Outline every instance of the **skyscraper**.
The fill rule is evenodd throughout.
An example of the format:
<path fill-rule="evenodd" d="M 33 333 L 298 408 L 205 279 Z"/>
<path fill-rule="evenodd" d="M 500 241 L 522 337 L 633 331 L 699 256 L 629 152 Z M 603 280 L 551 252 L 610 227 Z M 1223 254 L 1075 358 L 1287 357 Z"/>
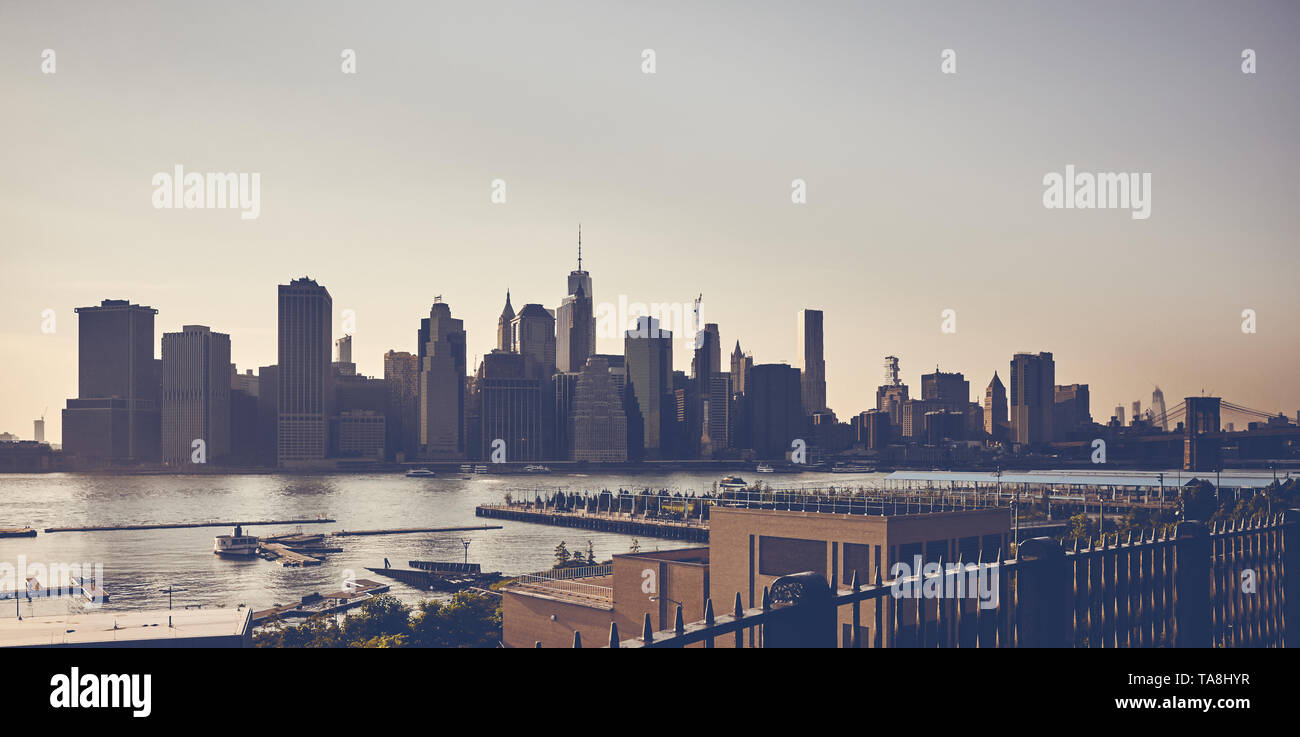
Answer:
<path fill-rule="evenodd" d="M 205 462 L 225 460 L 231 449 L 231 387 L 230 362 L 231 342 L 228 334 L 214 332 L 202 325 L 185 325 L 180 332 L 164 334 L 162 340 L 162 461 L 170 465 L 189 465 L 194 457 L 194 441 L 203 440 Z"/>
<path fill-rule="evenodd" d="M 473 383 L 474 434 L 470 439 L 474 459 L 491 459 L 496 441 L 503 441 L 507 462 L 544 460 L 542 394 L 543 379 L 528 376 L 524 355 L 496 350 L 484 356 Z"/>
<path fill-rule="evenodd" d="M 1078 430 L 1081 425 L 1086 425 L 1092 422 L 1090 411 L 1090 390 L 1088 384 L 1072 384 L 1055 386 L 1055 397 L 1054 432 L 1057 439 L 1069 439 L 1068 434 Z"/>
<path fill-rule="evenodd" d="M 902 408 L 909 398 L 909 387 L 900 380 L 899 359 L 894 356 L 887 356 L 885 360 L 885 383 L 878 387 L 876 396 L 877 400 L 877 410 L 889 413 L 891 426 L 901 429 L 903 420 L 902 413 Z"/>
<path fill-rule="evenodd" d="M 642 434 L 646 458 L 659 459 L 664 457 L 665 445 L 663 435 L 665 418 L 663 412 L 666 395 L 672 391 L 672 332 L 659 329 L 660 322 L 651 316 L 638 317 L 636 328 L 625 332 L 624 350 L 627 379 L 642 422 Z"/>
<path fill-rule="evenodd" d="M 592 356 L 579 374 L 575 385 L 570 419 L 571 459 L 579 461 L 606 462 L 622 462 L 627 460 L 626 434 L 627 430 L 621 395 L 610 373 L 609 367 L 604 357 Z"/>
<path fill-rule="evenodd" d="M 984 401 L 984 423 L 985 431 L 994 442 L 1008 440 L 1008 402 L 1006 390 L 996 372 L 986 389 Z"/>
<path fill-rule="evenodd" d="M 452 318 L 449 306 L 438 297 L 430 308 L 428 340 L 422 352 L 419 389 L 419 413 L 420 443 L 424 457 L 431 459 L 456 459 L 464 457 L 465 447 L 464 434 L 466 358 L 466 334 L 461 320 Z"/>
<path fill-rule="evenodd" d="M 1151 404 L 1154 420 L 1154 424 L 1159 427 L 1162 431 L 1168 431 L 1168 424 L 1167 411 L 1162 390 L 1157 385 L 1153 391 Z M 1297 422 L 1300 423 L 1300 412 L 1297 415 Z"/>
<path fill-rule="evenodd" d="M 397 459 L 400 452 L 402 458 L 408 459 L 418 457 L 420 449 L 420 362 L 417 356 L 408 352 L 390 351 L 385 354 L 384 365 L 384 379 L 388 395 L 386 435 L 387 449 L 390 458 Z"/>
<path fill-rule="evenodd" d="M 826 409 L 826 394 L 825 365 L 823 351 L 823 314 L 821 310 L 804 309 L 799 312 L 797 322 L 798 355 L 802 358 L 798 366 L 802 371 L 802 386 L 801 390 L 803 413 L 810 414 Z"/>
<path fill-rule="evenodd" d="M 730 372 L 731 382 L 731 390 L 733 394 L 744 394 L 746 390 L 746 384 L 745 379 L 749 371 L 753 366 L 753 357 L 742 352 L 738 339 L 731 355 L 731 368 Z"/>
<path fill-rule="evenodd" d="M 526 304 L 512 320 L 512 351 L 524 356 L 526 373 L 531 378 L 549 379 L 556 369 L 555 316 L 540 304 Z"/>
<path fill-rule="evenodd" d="M 513 324 L 515 316 L 511 303 L 509 290 L 507 290 L 506 302 L 498 321 L 497 338 L 497 342 L 496 349 L 504 351 L 510 351 L 514 350 L 513 329 Z M 421 345 L 425 342 L 421 340 Z"/>
<path fill-rule="evenodd" d="M 575 293 L 565 296 L 557 311 L 556 322 L 556 370 L 563 372 L 578 372 L 585 366 L 587 358 L 594 354 L 594 323 L 592 302 L 589 295 L 585 293 L 583 286 L 579 284 Z"/>
<path fill-rule="evenodd" d="M 1054 438 L 1053 419 L 1055 407 L 1055 375 L 1053 355 L 1049 352 L 1042 352 L 1038 354 L 1018 353 L 1014 355 L 1010 365 L 1010 403 L 1011 439 L 1015 443 L 1030 445 L 1052 442 Z"/>
<path fill-rule="evenodd" d="M 970 390 L 969 383 L 961 372 L 947 373 L 941 372 L 936 365 L 935 373 L 922 375 L 922 400 L 931 401 L 943 409 L 954 411 L 964 411 L 970 400 Z"/>
<path fill-rule="evenodd" d="M 749 376 L 746 395 L 749 415 L 749 436 L 757 459 L 772 460 L 785 458 L 792 448 L 792 441 L 803 434 L 804 416 L 801 405 L 801 383 L 799 370 L 786 364 L 759 364 L 754 366 Z"/>
<path fill-rule="evenodd" d="M 305 277 L 278 287 L 278 401 L 277 463 L 282 466 L 306 465 L 320 462 L 325 458 L 328 445 L 329 398 L 331 389 L 332 299 L 327 289 Z"/>
<path fill-rule="evenodd" d="M 78 398 L 68 400 L 63 415 L 63 449 L 71 455 L 117 461 L 152 461 L 160 458 L 160 365 L 153 357 L 155 309 L 121 300 L 105 299 L 97 306 L 75 308 L 78 319 Z"/>
<path fill-rule="evenodd" d="M 556 314 L 556 369 L 563 372 L 580 372 L 585 366 L 587 358 L 595 353 L 596 327 L 592 289 L 592 281 L 589 273 L 582 269 L 581 230 L 579 225 L 578 248 L 578 268 L 568 275 L 566 293 Z"/>

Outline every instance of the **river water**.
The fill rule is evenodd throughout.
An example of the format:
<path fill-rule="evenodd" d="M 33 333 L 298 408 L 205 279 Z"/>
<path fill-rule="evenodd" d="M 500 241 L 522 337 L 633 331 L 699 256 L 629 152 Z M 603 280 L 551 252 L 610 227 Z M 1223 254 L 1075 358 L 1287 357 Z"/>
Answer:
<path fill-rule="evenodd" d="M 305 594 L 337 592 L 348 577 L 371 578 L 392 585 L 392 593 L 410 605 L 434 595 L 367 572 L 364 567 L 381 567 L 386 557 L 394 567 L 406 567 L 409 560 L 464 561 L 463 539 L 470 541 L 467 557 L 487 571 L 518 574 L 550 568 L 556 545 L 564 540 L 570 550 L 585 550 L 589 539 L 599 561 L 629 550 L 631 536 L 475 517 L 476 505 L 502 502 L 507 491 L 523 499 L 536 489 L 586 491 L 647 488 L 707 492 L 718 479 L 718 473 L 684 472 L 668 474 L 499 476 L 407 478 L 400 474 L 160 476 L 65 474 L 0 475 L 0 527 L 36 527 L 38 538 L 0 538 L 0 565 L 102 564 L 104 587 L 111 599 L 101 607 L 106 611 L 168 607 L 167 587 L 175 587 L 174 605 L 249 606 L 256 610 L 296 601 Z M 337 537 L 330 541 L 344 552 L 327 554 L 322 566 L 290 568 L 259 559 L 231 560 L 212 555 L 213 536 L 233 532 L 226 528 L 44 533 L 46 527 L 240 520 L 300 519 L 335 518 L 335 523 L 302 525 L 302 532 L 501 524 L 502 530 Z M 884 474 L 767 474 L 761 479 L 774 487 L 875 484 Z M 18 601 L 23 615 L 57 614 L 86 608 L 82 599 L 67 597 Z M 694 545 L 687 541 L 640 538 L 641 550 L 669 549 Z M 259 537 L 295 531 L 295 526 L 255 526 L 246 531 Z M 15 617 L 15 601 L 0 601 L 0 617 Z M 0 589 L 15 589 L 13 581 L 0 581 Z"/>

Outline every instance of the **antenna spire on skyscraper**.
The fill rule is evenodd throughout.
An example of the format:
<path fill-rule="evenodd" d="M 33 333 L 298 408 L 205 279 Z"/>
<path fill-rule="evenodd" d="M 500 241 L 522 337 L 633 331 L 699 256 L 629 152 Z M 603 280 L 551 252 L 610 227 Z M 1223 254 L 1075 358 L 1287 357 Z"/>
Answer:
<path fill-rule="evenodd" d="M 582 272 L 582 254 L 581 231 L 581 225 L 579 222 L 578 229 L 578 266 L 577 270 Z"/>

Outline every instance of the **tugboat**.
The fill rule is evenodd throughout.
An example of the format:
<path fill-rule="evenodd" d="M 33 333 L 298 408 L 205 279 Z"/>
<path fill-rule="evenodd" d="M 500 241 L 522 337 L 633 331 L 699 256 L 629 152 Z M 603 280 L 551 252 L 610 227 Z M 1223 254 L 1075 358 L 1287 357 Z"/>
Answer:
<path fill-rule="evenodd" d="M 719 483 L 720 489 L 737 490 L 748 488 L 748 484 L 741 476 L 729 475 L 723 477 Z"/>
<path fill-rule="evenodd" d="M 529 465 L 524 467 L 523 471 L 526 473 L 550 473 L 551 469 L 544 465 Z"/>
<path fill-rule="evenodd" d="M 224 557 L 254 557 L 257 553 L 260 542 L 258 537 L 242 535 L 242 527 L 237 525 L 233 535 L 222 535 L 214 537 L 214 545 L 213 554 Z"/>
<path fill-rule="evenodd" d="M 437 474 L 433 471 L 428 469 L 414 469 L 408 471 L 405 475 L 406 477 L 417 478 L 425 478 L 436 477 Z"/>

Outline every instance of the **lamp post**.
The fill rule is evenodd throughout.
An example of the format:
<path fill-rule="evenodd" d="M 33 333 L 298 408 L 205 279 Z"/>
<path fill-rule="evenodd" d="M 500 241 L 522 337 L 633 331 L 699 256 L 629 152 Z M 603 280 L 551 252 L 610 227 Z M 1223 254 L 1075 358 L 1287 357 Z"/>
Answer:
<path fill-rule="evenodd" d="M 182 588 L 177 588 L 170 584 L 167 588 L 159 591 L 161 591 L 169 594 L 169 610 L 168 625 L 170 629 L 172 626 L 172 617 L 171 612 L 173 605 L 173 597 L 172 595 L 174 591 L 185 591 L 188 589 Z"/>
<path fill-rule="evenodd" d="M 468 549 L 472 541 L 467 539 L 462 539 L 462 544 L 464 548 L 465 559 L 465 563 L 468 564 Z"/>

